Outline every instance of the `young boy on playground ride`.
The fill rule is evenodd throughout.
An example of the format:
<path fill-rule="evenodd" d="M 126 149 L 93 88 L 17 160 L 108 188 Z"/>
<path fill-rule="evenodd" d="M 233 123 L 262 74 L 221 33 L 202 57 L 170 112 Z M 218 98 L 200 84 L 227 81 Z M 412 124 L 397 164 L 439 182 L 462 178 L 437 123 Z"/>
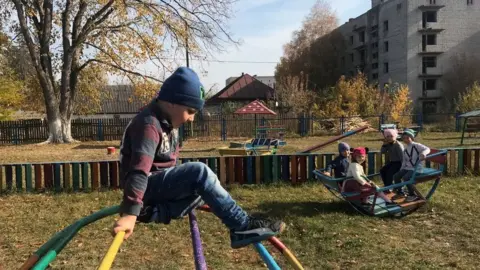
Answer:
<path fill-rule="evenodd" d="M 334 177 L 337 178 L 341 178 L 346 177 L 346 176 L 350 161 L 349 162 L 350 152 L 350 147 L 347 143 L 341 142 L 338 146 L 339 156 L 338 156 L 328 164 L 324 172 L 325 175 L 330 176 L 332 175 L 332 168 L 334 171 Z"/>
<path fill-rule="evenodd" d="M 354 177 L 352 179 L 345 181 L 341 192 L 360 192 L 366 195 L 370 193 L 375 190 L 377 186 L 372 181 L 368 179 L 364 172 L 362 165 L 366 159 L 367 149 L 360 147 L 353 150 L 352 156 L 352 160 L 349 166 L 347 173 L 347 177 Z M 379 192 L 378 196 L 384 200 L 387 205 L 394 204 L 383 192 Z M 363 196 L 361 203 L 364 204 L 368 204 L 367 200 L 367 196 Z"/>
<path fill-rule="evenodd" d="M 430 152 L 430 148 L 420 143 L 414 142 L 415 134 L 413 130 L 409 129 L 405 129 L 402 135 L 402 139 L 406 146 L 403 152 L 403 158 L 402 165 L 400 171 L 396 173 L 393 177 L 395 183 L 401 183 L 403 179 L 403 181 L 409 181 L 414 171 L 418 162 L 418 168 L 417 172 L 421 173 L 423 168 L 422 167 L 422 162 Z M 415 191 L 412 185 L 407 185 L 408 195 L 405 200 L 407 202 L 411 202 L 416 200 L 417 198 Z M 397 199 L 406 196 L 401 187 L 395 190 L 396 195 L 392 199 Z"/>
<path fill-rule="evenodd" d="M 396 129 L 385 129 L 383 133 L 385 138 L 384 143 L 381 148 L 381 153 L 386 153 L 388 156 L 388 161 L 380 170 L 380 174 L 384 184 L 384 186 L 388 186 L 392 185 L 393 181 L 393 177 L 400 169 L 402 165 L 404 146 L 397 140 L 398 132 Z M 388 193 L 392 191 L 387 191 Z"/>
<path fill-rule="evenodd" d="M 180 67 L 164 82 L 156 98 L 131 120 L 124 133 L 120 149 L 120 159 L 122 182 L 124 193 L 120 208 L 120 217 L 113 226 L 112 235 L 125 230 L 125 240 L 132 234 L 137 221 L 146 223 L 153 222 L 169 224 L 172 219 L 184 217 L 190 211 L 204 202 L 208 204 L 215 215 L 229 228 L 232 248 L 240 248 L 253 243 L 265 240 L 281 232 L 286 227 L 284 222 L 257 218 L 250 216 L 234 201 L 230 195 L 221 185 L 217 177 L 211 169 L 203 163 L 197 162 L 190 162 L 176 166 L 176 162 L 179 151 L 178 129 L 182 124 L 193 120 L 196 112 L 202 110 L 204 103 L 204 90 L 197 74 L 189 68 Z"/>

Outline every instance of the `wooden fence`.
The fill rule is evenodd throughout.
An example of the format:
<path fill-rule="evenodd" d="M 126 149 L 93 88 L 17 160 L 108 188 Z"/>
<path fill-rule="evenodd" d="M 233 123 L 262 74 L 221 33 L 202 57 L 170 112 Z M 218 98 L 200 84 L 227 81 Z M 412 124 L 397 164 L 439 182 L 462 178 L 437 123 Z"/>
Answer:
<path fill-rule="evenodd" d="M 0 193 L 12 191 L 25 191 L 29 192 L 51 190 L 56 192 L 81 191 L 87 191 L 103 189 L 115 189 L 120 188 L 119 175 L 119 161 L 93 161 L 91 162 L 71 162 L 24 164 L 6 164 L 0 165 Z M 312 171 L 316 168 L 323 168 L 334 158 L 334 154 L 308 154 L 304 155 L 243 156 L 198 158 L 193 159 L 185 158 L 179 159 L 179 163 L 198 161 L 206 163 L 218 176 L 223 186 L 228 186 L 234 184 L 264 184 L 282 182 L 297 184 L 314 179 Z M 457 175 L 469 173 L 480 175 L 480 148 L 478 149 L 449 149 L 447 156 L 447 166 L 445 166 L 445 175 Z M 384 165 L 385 156 L 378 152 L 369 152 L 365 165 L 366 173 L 371 174 L 377 172 Z M 426 163 L 427 167 L 437 165 Z"/>

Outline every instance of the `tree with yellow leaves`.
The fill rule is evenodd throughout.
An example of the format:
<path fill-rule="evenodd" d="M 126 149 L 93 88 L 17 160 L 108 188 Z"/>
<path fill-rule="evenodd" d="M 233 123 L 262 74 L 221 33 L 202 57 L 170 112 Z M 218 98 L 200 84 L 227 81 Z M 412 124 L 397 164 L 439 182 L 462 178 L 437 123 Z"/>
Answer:
<path fill-rule="evenodd" d="M 23 83 L 18 77 L 12 69 L 8 67 L 6 53 L 8 50 L 10 43 L 10 41 L 6 35 L 0 32 L 0 120 L 8 120 L 13 112 L 20 107 L 24 98 L 22 94 Z"/>
<path fill-rule="evenodd" d="M 456 102 L 456 109 L 460 112 L 469 112 L 475 110 L 479 110 L 480 108 L 480 83 L 476 80 L 471 86 L 467 87 L 465 92 L 463 94 L 459 94 L 457 99 Z"/>
<path fill-rule="evenodd" d="M 71 118 L 75 108 L 75 98 L 81 86 L 79 82 L 89 68 L 100 69 L 108 74 L 127 77 L 134 86 L 138 86 L 138 91 L 147 90 L 150 95 L 162 80 L 157 76 L 137 71 L 138 66 L 148 62 L 157 65 L 160 74 L 173 69 L 165 59 L 178 50 L 188 47 L 189 53 L 199 55 L 206 51 L 221 48 L 223 42 L 234 42 L 226 30 L 225 23 L 229 17 L 232 0 L 184 0 L 160 1 L 126 0 L 122 1 L 108 0 L 42 0 L 0 0 L 0 9 L 1 19 L 14 29 L 18 29 L 28 51 L 44 101 L 49 129 L 49 137 L 46 142 L 60 143 L 73 141 L 71 134 Z"/>
<path fill-rule="evenodd" d="M 412 104 L 413 104 L 412 100 L 410 96 L 410 91 L 408 86 L 403 84 L 398 87 L 395 90 L 391 95 L 392 102 L 390 108 L 391 108 L 389 113 L 392 118 L 393 122 L 399 122 L 401 126 L 408 126 L 411 122 L 411 117 L 401 117 L 411 114 L 413 109 Z"/>

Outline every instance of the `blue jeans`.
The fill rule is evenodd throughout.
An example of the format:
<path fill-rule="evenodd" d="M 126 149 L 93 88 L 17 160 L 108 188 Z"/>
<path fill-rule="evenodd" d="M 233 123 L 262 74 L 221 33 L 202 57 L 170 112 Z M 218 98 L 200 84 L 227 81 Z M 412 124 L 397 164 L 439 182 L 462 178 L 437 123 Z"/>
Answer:
<path fill-rule="evenodd" d="M 155 221 L 169 224 L 170 218 L 180 218 L 188 214 L 188 212 L 204 202 L 209 205 L 213 213 L 230 229 L 240 229 L 246 225 L 248 217 L 247 213 L 239 206 L 235 202 L 230 195 L 221 185 L 217 177 L 210 168 L 203 163 L 199 162 L 190 162 L 175 167 L 169 168 L 159 173 L 151 175 L 148 179 L 148 184 L 144 199 L 144 207 L 149 206 L 156 207 L 158 213 Z"/>
<path fill-rule="evenodd" d="M 402 169 L 393 176 L 393 179 L 395 184 L 403 182 L 409 181 L 414 171 L 412 170 L 408 170 Z M 408 192 L 409 194 L 407 195 L 415 195 L 415 192 L 412 186 L 413 185 L 407 185 Z M 401 193 L 402 193 L 401 188 L 397 188 L 396 190 Z"/>

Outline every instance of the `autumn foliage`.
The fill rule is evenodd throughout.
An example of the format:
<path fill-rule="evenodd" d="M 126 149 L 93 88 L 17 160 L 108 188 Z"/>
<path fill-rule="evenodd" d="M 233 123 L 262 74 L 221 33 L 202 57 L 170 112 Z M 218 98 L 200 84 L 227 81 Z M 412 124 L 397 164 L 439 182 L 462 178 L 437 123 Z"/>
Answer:
<path fill-rule="evenodd" d="M 467 112 L 480 109 L 480 83 L 476 80 L 471 86 L 467 87 L 465 92 L 461 94 L 459 94 L 457 99 L 456 102 L 456 109 L 461 112 Z"/>

